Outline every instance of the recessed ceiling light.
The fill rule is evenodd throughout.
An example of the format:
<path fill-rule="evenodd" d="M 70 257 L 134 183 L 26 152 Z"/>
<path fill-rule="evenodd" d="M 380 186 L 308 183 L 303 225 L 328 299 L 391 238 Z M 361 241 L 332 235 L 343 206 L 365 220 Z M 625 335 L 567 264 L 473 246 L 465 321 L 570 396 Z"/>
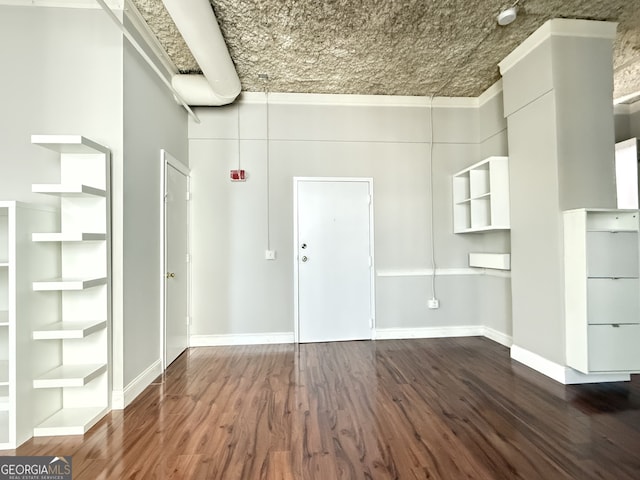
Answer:
<path fill-rule="evenodd" d="M 497 19 L 497 23 L 501 26 L 505 26 L 510 24 L 516 19 L 517 15 L 517 7 L 511 7 L 504 10 L 498 14 Z"/>

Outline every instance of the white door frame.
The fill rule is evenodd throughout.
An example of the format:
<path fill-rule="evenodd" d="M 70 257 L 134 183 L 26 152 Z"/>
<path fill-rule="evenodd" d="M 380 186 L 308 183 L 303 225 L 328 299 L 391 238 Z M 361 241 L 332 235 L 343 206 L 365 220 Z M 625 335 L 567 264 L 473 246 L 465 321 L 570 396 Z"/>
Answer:
<path fill-rule="evenodd" d="M 376 317 L 375 312 L 375 267 L 374 244 L 374 214 L 373 205 L 374 203 L 373 178 L 369 177 L 293 177 L 293 234 L 294 238 L 293 243 L 294 289 L 294 342 L 299 344 L 299 302 L 298 253 L 299 238 L 298 237 L 298 186 L 300 182 L 364 182 L 368 183 L 371 197 L 371 201 L 369 205 L 369 223 L 370 229 L 369 234 L 370 248 L 370 252 L 372 263 L 370 270 L 371 306 L 371 313 L 373 322 L 372 327 L 372 340 L 375 336 Z"/>
<path fill-rule="evenodd" d="M 167 151 L 162 148 L 160 152 L 161 168 L 160 203 L 160 264 L 161 268 L 160 297 L 160 347 L 162 370 L 163 371 L 167 368 L 166 361 L 166 268 L 167 259 L 166 242 L 166 202 L 165 204 L 167 185 L 167 169 L 169 165 L 174 168 L 185 176 L 187 180 L 187 191 L 190 196 L 190 169 Z M 187 294 L 188 316 L 191 317 L 191 262 L 187 263 Z M 190 218 L 190 202 L 187 202 L 187 246 L 189 256 L 191 251 Z M 189 332 L 190 325 L 186 326 Z"/>

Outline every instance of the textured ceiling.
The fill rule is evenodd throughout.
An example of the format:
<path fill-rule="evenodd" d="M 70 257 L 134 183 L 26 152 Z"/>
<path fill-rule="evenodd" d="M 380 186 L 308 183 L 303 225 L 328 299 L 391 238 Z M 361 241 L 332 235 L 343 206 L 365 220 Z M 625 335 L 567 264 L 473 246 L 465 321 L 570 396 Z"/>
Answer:
<path fill-rule="evenodd" d="M 640 0 L 520 0 L 517 21 L 503 28 L 496 24 L 496 15 L 514 2 L 501 0 L 250 0 L 211 0 L 213 7 L 242 84 L 242 90 L 311 93 L 463 96 L 477 96 L 499 78 L 498 62 L 547 20 L 553 18 L 572 18 L 615 21 L 619 22 L 614 52 L 614 99 L 640 90 Z M 132 0 L 182 73 L 199 72 L 198 66 L 164 8 L 161 0 Z M 268 74 L 268 85 L 258 74 Z"/>

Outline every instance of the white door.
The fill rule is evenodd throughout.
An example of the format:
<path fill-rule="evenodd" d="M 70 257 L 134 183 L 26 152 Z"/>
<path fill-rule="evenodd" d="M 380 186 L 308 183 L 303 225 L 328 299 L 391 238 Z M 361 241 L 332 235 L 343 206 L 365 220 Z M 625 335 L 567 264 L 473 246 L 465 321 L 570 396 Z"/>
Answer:
<path fill-rule="evenodd" d="M 175 360 L 188 346 L 188 291 L 189 287 L 188 250 L 188 208 L 187 204 L 188 184 L 188 177 L 170 163 L 166 163 L 165 226 L 165 317 L 164 334 L 165 368 Z"/>
<path fill-rule="evenodd" d="M 348 340 L 371 339 L 373 328 L 373 289 L 372 214 L 371 179 L 318 180 L 296 178 L 295 182 L 296 212 L 296 247 L 298 336 L 299 342 L 318 342 Z"/>

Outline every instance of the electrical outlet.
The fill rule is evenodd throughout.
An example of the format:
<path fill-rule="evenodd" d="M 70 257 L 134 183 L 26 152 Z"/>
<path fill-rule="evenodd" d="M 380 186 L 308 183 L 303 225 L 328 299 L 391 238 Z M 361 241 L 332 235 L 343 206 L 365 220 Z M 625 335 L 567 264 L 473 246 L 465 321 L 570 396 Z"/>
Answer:
<path fill-rule="evenodd" d="M 428 308 L 431 309 L 438 309 L 439 307 L 439 300 L 435 298 L 433 298 L 428 301 Z"/>
<path fill-rule="evenodd" d="M 265 253 L 265 259 L 268 260 L 275 260 L 276 258 L 276 251 L 274 250 L 266 250 Z"/>

